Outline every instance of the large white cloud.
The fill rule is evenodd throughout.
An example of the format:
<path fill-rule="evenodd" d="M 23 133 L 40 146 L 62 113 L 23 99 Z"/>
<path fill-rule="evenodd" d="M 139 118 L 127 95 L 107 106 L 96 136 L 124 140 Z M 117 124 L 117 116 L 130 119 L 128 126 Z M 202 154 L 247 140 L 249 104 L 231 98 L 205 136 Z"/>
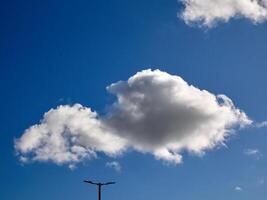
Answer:
<path fill-rule="evenodd" d="M 250 20 L 254 23 L 264 22 L 267 18 L 267 0 L 179 0 L 184 4 L 184 8 L 179 15 L 183 18 L 185 22 L 189 24 L 193 23 L 197 23 L 202 26 L 212 27 L 217 23 L 215 22 L 222 21 L 226 22 L 233 18 L 245 18 Z"/>
<path fill-rule="evenodd" d="M 109 106 L 108 112 L 103 116 L 99 116 L 89 108 L 84 107 L 78 104 L 61 106 L 46 113 L 40 124 L 32 126 L 23 133 L 22 137 L 16 140 L 15 147 L 22 161 L 52 161 L 58 164 L 68 164 L 72 166 L 78 162 L 96 157 L 98 152 L 102 152 L 109 156 L 115 156 L 122 153 L 128 148 L 132 148 L 139 152 L 150 153 L 154 155 L 156 159 L 172 162 L 177 164 L 182 162 L 182 157 L 181 152 L 185 150 L 198 155 L 203 154 L 205 151 L 223 143 L 228 135 L 233 132 L 234 127 L 239 126 L 243 127 L 251 123 L 245 113 L 236 108 L 230 99 L 224 95 L 215 95 L 205 90 L 201 90 L 191 85 L 188 85 L 181 77 L 168 74 L 159 70 L 144 70 L 129 78 L 128 81 L 120 81 L 107 87 L 107 90 L 117 96 L 117 100 L 114 104 Z"/>

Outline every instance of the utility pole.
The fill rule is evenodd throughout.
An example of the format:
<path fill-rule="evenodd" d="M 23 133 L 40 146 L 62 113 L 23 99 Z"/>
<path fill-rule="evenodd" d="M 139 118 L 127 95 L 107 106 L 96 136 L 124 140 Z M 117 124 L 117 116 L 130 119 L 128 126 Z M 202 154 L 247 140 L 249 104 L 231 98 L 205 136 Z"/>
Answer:
<path fill-rule="evenodd" d="M 100 183 L 96 183 L 88 180 L 84 180 L 85 183 L 94 184 L 92 185 L 97 185 L 98 187 L 98 200 L 101 200 L 101 188 L 104 184 L 105 185 L 115 184 L 115 182 Z"/>

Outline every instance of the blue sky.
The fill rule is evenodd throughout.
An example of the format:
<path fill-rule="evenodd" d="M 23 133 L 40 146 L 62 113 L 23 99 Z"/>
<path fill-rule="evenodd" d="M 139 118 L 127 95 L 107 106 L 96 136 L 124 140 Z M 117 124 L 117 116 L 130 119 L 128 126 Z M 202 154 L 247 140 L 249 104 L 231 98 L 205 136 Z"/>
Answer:
<path fill-rule="evenodd" d="M 29 164 L 22 164 L 16 155 L 14 144 L 15 138 L 20 138 L 24 131 L 32 125 L 38 123 L 45 112 L 60 105 L 79 103 L 100 113 L 105 113 L 108 105 L 115 101 L 115 97 L 106 91 L 107 86 L 120 80 L 126 80 L 137 72 L 148 68 L 161 70 L 173 75 L 178 75 L 190 84 L 215 94 L 225 94 L 255 122 L 265 121 L 267 111 L 266 102 L 267 94 L 265 88 L 267 81 L 266 77 L 267 27 L 265 22 L 255 24 L 246 18 L 231 19 L 226 23 L 221 22 L 211 28 L 189 25 L 176 16 L 184 6 L 175 0 L 125 1 L 121 0 L 107 1 L 49 1 L 43 2 L 29 1 L 27 2 L 16 1 L 1 2 L 0 73 L 1 108 L 0 161 L 1 168 L 0 199 L 4 200 L 59 199 L 97 199 L 96 189 L 81 182 L 84 178 L 95 180 L 114 180 L 118 183 L 104 189 L 103 199 L 153 199 L 158 200 L 166 198 L 187 200 L 204 199 L 250 200 L 249 199 L 263 200 L 267 197 L 266 183 L 267 179 L 266 158 L 267 153 L 266 140 L 266 128 L 248 127 L 237 131 L 228 138 L 225 146 L 214 147 L 201 157 L 183 151 L 183 163 L 176 165 L 157 160 L 149 153 L 142 153 L 131 150 L 116 158 L 112 158 L 102 153 L 98 153 L 98 159 L 84 161 L 78 164 L 76 170 L 71 170 L 65 165 L 59 166 L 51 162 L 36 162 Z M 117 161 L 121 166 L 120 172 L 106 166 L 107 162 Z M 245 153 L 249 150 L 258 150 L 258 153 Z M 240 187 L 242 191 L 237 191 L 235 187 Z"/>

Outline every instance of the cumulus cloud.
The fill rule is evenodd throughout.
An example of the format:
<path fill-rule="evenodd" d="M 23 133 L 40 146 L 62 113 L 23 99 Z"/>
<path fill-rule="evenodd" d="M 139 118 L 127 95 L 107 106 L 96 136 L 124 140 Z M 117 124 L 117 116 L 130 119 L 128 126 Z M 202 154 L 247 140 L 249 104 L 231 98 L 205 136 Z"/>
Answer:
<path fill-rule="evenodd" d="M 225 139 L 233 132 L 236 127 L 243 127 L 252 123 L 245 113 L 235 107 L 231 99 L 224 95 L 216 95 L 188 84 L 181 77 L 168 74 L 159 70 L 144 70 L 131 77 L 126 81 L 121 81 L 114 83 L 107 87 L 108 92 L 116 95 L 117 99 L 114 104 L 110 105 L 106 115 L 100 116 L 95 112 L 90 109 L 79 104 L 60 106 L 45 113 L 43 118 L 39 124 L 32 126 L 24 132 L 22 136 L 15 141 L 15 147 L 22 161 L 52 161 L 58 164 L 68 164 L 71 166 L 86 159 L 95 159 L 99 151 L 109 156 L 116 156 L 123 153 L 129 148 L 144 153 L 150 153 L 157 159 L 178 164 L 182 162 L 182 151 L 187 151 L 193 154 L 199 155 L 203 155 L 206 151 L 224 143 Z"/>
<path fill-rule="evenodd" d="M 267 0 L 179 0 L 184 4 L 184 8 L 179 15 L 187 24 L 197 23 L 201 26 L 211 27 L 215 25 L 218 21 L 227 22 L 233 18 L 244 18 L 248 19 L 254 23 L 259 23 L 265 21 L 267 18 Z"/>
<path fill-rule="evenodd" d="M 25 162 L 30 160 L 35 161 L 52 161 L 58 164 L 69 164 L 70 168 L 73 168 L 74 164 L 83 160 L 96 158 L 96 152 L 102 152 L 110 156 L 114 156 L 119 154 L 124 150 L 125 141 L 121 138 L 113 134 L 102 125 L 95 112 L 92 112 L 90 108 L 86 108 L 79 104 L 71 105 L 60 106 L 45 113 L 43 118 L 39 124 L 31 126 L 30 128 L 25 131 L 21 138 L 15 141 L 15 149 L 19 152 L 21 161 Z"/>
<path fill-rule="evenodd" d="M 122 171 L 121 170 L 121 166 L 120 163 L 116 161 L 111 161 L 113 162 L 108 162 L 106 163 L 106 167 L 112 168 L 113 169 L 118 172 Z"/>

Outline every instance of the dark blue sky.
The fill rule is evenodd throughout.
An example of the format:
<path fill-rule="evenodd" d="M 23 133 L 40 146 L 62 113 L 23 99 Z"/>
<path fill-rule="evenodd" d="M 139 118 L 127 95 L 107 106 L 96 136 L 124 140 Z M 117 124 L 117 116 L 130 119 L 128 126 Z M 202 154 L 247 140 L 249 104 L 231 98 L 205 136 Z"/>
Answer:
<path fill-rule="evenodd" d="M 60 104 L 80 103 L 99 112 L 104 112 L 105 106 L 114 101 L 114 97 L 106 92 L 106 86 L 119 80 L 125 80 L 140 70 L 149 68 L 157 69 L 181 76 L 189 83 L 217 94 L 223 93 L 230 97 L 238 107 L 245 111 L 249 117 L 256 121 L 265 121 L 267 110 L 266 104 L 267 64 L 266 56 L 267 48 L 267 23 L 255 25 L 246 20 L 232 20 L 209 30 L 188 26 L 182 20 L 177 18 L 177 12 L 183 7 L 175 0 L 117 0 L 109 1 L 103 0 L 77 1 L 11 1 L 1 2 L 0 11 L 0 88 L 1 94 L 0 103 L 1 107 L 0 124 L 1 129 L 0 144 L 0 199 L 5 200 L 86 199 L 96 199 L 96 190 L 82 183 L 83 178 L 90 178 L 98 180 L 117 180 L 117 184 L 104 189 L 103 199 L 134 200 L 154 199 L 213 200 L 247 200 L 251 199 L 264 200 L 267 195 L 266 184 L 261 181 L 267 179 L 266 157 L 267 153 L 266 141 L 266 129 L 256 129 L 250 128 L 240 131 L 227 142 L 227 148 L 214 149 L 201 158 L 185 155 L 183 164 L 176 166 L 168 166 L 154 159 L 151 155 L 130 152 L 118 158 L 123 170 L 118 173 L 105 166 L 105 162 L 113 160 L 101 154 L 98 159 L 80 164 L 76 170 L 72 171 L 65 166 L 58 166 L 51 163 L 36 163 L 22 166 L 15 155 L 14 139 L 20 137 L 24 130 L 41 119 L 43 113 Z M 244 155 L 243 150 L 249 148 L 259 149 L 263 156 L 259 159 Z M 238 185 L 243 189 L 240 193 L 233 189 Z"/>

